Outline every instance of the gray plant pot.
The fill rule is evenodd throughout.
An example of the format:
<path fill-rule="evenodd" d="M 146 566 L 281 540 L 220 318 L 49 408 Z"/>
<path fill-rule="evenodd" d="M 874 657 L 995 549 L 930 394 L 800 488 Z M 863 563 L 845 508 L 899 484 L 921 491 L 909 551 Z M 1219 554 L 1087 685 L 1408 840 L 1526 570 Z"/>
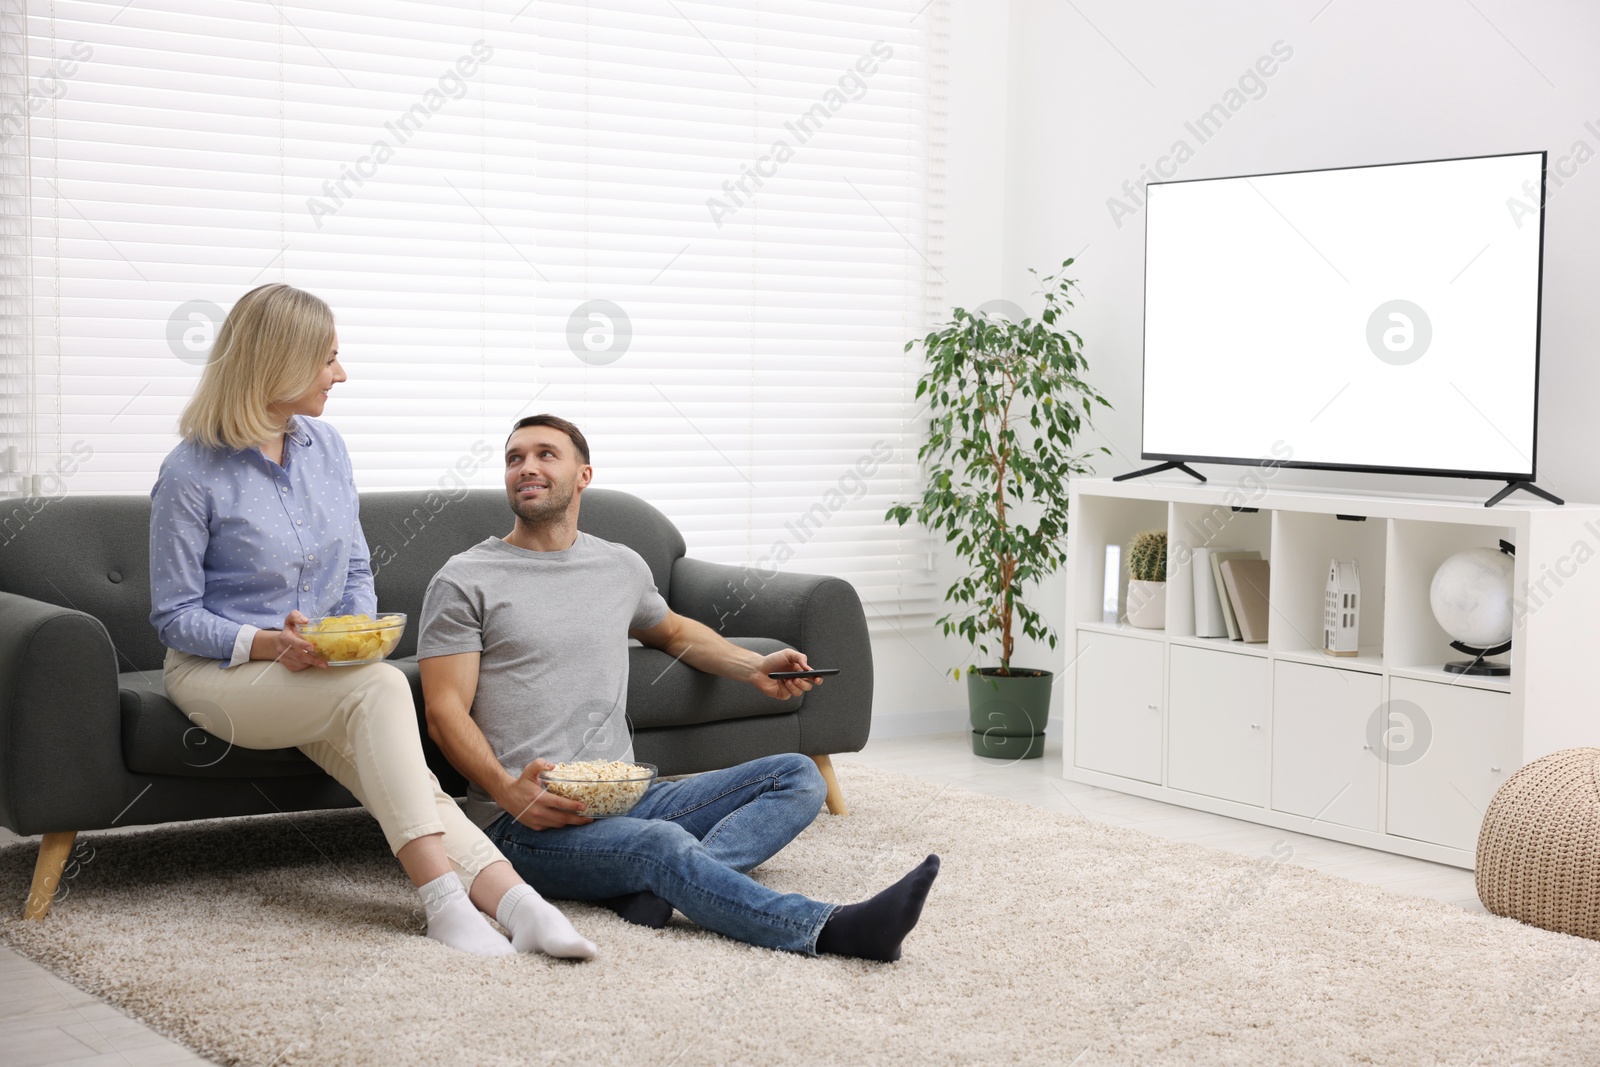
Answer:
<path fill-rule="evenodd" d="M 966 674 L 973 752 L 980 756 L 1010 760 L 1039 758 L 1043 753 L 1053 679 L 1053 672 L 1014 668 L 1010 677 L 990 673 L 999 668 L 987 668 Z"/>

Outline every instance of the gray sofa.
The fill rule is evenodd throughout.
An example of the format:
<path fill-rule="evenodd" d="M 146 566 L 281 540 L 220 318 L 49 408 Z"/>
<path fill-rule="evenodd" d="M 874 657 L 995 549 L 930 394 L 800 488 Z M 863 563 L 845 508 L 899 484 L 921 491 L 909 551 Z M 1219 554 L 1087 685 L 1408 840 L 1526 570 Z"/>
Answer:
<path fill-rule="evenodd" d="M 129 495 L 3 501 L 0 505 L 0 824 L 20 835 L 45 834 L 25 912 L 43 918 L 77 833 L 118 826 L 351 806 L 355 799 L 296 749 L 252 750 L 234 747 L 192 725 L 164 696 L 160 672 L 165 652 L 149 622 L 148 497 Z M 632 648 L 627 707 L 637 758 L 657 764 L 666 776 L 715 769 L 774 753 L 797 752 L 814 757 L 828 781 L 829 811 L 845 812 L 828 756 L 861 749 L 869 735 L 873 672 L 864 614 L 854 587 L 837 578 L 795 574 L 771 575 L 690 559 L 678 530 L 654 507 L 627 493 L 592 488 L 584 493 L 579 528 L 596 536 L 629 545 L 642 555 L 671 608 L 758 652 L 797 647 L 816 665 L 844 668 L 839 676 L 802 697 L 779 702 L 744 685 L 681 666 L 656 649 Z M 415 649 L 421 603 L 427 583 L 450 556 L 486 538 L 510 532 L 512 519 L 504 494 L 495 488 L 464 491 L 363 492 L 360 517 L 372 552 L 378 608 L 411 616 L 404 639 L 389 660 L 410 677 L 429 763 L 451 795 L 463 795 L 467 784 L 427 738 Z"/>

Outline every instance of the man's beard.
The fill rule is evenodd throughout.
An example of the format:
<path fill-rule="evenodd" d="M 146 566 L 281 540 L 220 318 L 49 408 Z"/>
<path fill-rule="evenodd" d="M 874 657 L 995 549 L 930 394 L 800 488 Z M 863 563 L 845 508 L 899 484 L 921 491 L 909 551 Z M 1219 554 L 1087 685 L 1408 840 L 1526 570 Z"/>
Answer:
<path fill-rule="evenodd" d="M 521 522 L 536 527 L 559 523 L 565 519 L 567 511 L 574 494 L 575 482 L 563 483 L 553 480 L 542 498 L 537 497 L 527 500 L 520 499 L 514 490 L 507 494 L 511 509 Z"/>

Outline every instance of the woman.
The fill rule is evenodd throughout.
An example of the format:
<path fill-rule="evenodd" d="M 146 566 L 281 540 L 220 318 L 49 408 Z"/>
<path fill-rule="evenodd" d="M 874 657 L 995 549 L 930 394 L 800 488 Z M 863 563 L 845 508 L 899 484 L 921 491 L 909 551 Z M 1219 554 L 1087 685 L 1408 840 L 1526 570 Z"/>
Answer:
<path fill-rule="evenodd" d="M 321 299 L 283 284 L 268 284 L 243 295 L 223 323 L 195 395 L 179 419 L 182 443 L 164 459 L 152 495 L 151 539 L 152 622 L 168 651 L 163 675 L 167 696 L 196 723 L 247 749 L 296 746 L 346 787 L 377 818 L 395 855 L 422 895 L 431 939 L 480 955 L 505 955 L 534 949 L 561 957 L 592 958 L 596 948 L 529 886 L 442 790 L 424 761 L 409 683 L 399 670 L 386 662 L 334 670 L 296 630 L 314 616 L 376 612 L 375 593 L 350 459 L 339 432 L 319 419 L 333 385 L 344 381 L 332 312 Z M 512 934 L 509 943 L 479 911 L 491 914 Z"/>

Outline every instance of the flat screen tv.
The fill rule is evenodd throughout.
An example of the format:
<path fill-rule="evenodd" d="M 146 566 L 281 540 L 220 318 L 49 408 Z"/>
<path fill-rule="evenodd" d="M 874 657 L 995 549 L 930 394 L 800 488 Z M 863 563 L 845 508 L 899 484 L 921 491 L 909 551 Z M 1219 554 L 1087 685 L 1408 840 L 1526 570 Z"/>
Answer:
<path fill-rule="evenodd" d="M 1535 467 L 1545 152 L 1156 183 L 1147 186 L 1142 450 L 1147 459 L 1245 464 L 1267 460 L 1302 468 L 1532 480 Z"/>

